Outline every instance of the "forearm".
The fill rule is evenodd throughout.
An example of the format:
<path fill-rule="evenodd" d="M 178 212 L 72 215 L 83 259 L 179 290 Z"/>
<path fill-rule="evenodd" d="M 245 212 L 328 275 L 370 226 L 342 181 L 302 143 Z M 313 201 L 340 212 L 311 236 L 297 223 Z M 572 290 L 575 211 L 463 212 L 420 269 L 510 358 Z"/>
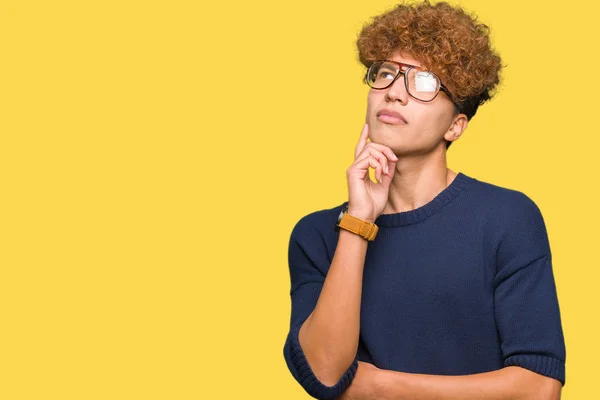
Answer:
<path fill-rule="evenodd" d="M 410 398 L 412 400 L 463 400 L 467 399 L 486 400 L 559 400 L 562 386 L 560 381 L 540 375 L 536 373 L 520 367 L 511 366 L 494 371 L 476 374 L 455 376 L 415 374 L 385 370 L 380 370 L 378 388 L 380 392 L 377 398 L 384 400 L 398 400 Z"/>
<path fill-rule="evenodd" d="M 316 376 L 324 385 L 333 385 L 338 381 L 353 361 L 357 354 L 360 325 L 360 312 L 362 289 L 362 282 L 364 263 L 367 247 L 367 241 L 355 234 L 341 229 L 339 235 L 338 244 L 317 303 L 314 310 L 301 327 L 298 338 L 307 360 Z"/>

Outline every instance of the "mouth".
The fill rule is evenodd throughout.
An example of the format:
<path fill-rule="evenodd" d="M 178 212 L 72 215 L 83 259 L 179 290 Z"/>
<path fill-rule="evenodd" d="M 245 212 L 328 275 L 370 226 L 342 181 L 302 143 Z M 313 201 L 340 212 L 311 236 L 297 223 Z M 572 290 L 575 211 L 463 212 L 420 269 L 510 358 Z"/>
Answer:
<path fill-rule="evenodd" d="M 397 112 L 392 110 L 385 109 L 378 112 L 377 115 L 378 120 L 385 123 L 397 125 L 403 124 L 407 124 L 406 120 L 401 114 Z"/>

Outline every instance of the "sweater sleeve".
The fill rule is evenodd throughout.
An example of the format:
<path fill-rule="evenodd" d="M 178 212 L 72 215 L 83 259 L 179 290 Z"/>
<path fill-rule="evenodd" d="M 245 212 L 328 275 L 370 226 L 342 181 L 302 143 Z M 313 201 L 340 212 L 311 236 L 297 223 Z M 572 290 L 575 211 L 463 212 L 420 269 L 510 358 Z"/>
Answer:
<path fill-rule="evenodd" d="M 318 232 L 306 229 L 306 220 L 301 220 L 293 230 L 290 238 L 288 255 L 291 284 L 291 315 L 290 328 L 283 349 L 284 357 L 288 367 L 293 376 L 310 396 L 320 399 L 333 399 L 339 397 L 349 386 L 355 375 L 358 365 L 358 356 L 335 385 L 331 386 L 324 385 L 314 374 L 306 358 L 298 338 L 298 334 L 301 326 L 314 309 L 321 291 L 329 265 L 326 248 L 323 239 Z"/>
<path fill-rule="evenodd" d="M 539 208 L 531 199 L 521 193 L 521 201 L 515 207 L 507 219 L 509 222 L 500 239 L 497 250 L 497 268 L 494 280 L 494 294 L 495 314 L 504 360 L 504 366 L 518 366 L 558 380 L 564 385 L 566 353 L 559 306 L 552 266 L 552 259 L 545 224 Z"/>

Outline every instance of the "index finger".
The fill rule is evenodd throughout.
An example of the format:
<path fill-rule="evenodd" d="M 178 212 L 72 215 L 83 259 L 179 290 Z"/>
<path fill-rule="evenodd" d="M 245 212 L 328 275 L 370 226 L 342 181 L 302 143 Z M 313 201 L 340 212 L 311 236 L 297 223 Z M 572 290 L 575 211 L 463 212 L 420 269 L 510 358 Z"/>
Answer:
<path fill-rule="evenodd" d="M 368 134 L 369 128 L 367 123 L 365 123 L 358 142 L 355 149 L 355 159 L 356 159 L 366 145 L 367 144 Z"/>

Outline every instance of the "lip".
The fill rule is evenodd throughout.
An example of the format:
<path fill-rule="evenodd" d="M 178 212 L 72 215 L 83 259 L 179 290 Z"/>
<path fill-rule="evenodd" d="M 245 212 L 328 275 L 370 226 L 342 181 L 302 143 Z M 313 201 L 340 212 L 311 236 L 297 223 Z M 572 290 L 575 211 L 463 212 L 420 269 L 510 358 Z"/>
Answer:
<path fill-rule="evenodd" d="M 406 124 L 407 122 L 403 115 L 396 111 L 389 109 L 381 109 L 377 114 L 378 119 L 382 121 L 383 122 L 394 124 L 402 124 L 402 123 Z"/>

